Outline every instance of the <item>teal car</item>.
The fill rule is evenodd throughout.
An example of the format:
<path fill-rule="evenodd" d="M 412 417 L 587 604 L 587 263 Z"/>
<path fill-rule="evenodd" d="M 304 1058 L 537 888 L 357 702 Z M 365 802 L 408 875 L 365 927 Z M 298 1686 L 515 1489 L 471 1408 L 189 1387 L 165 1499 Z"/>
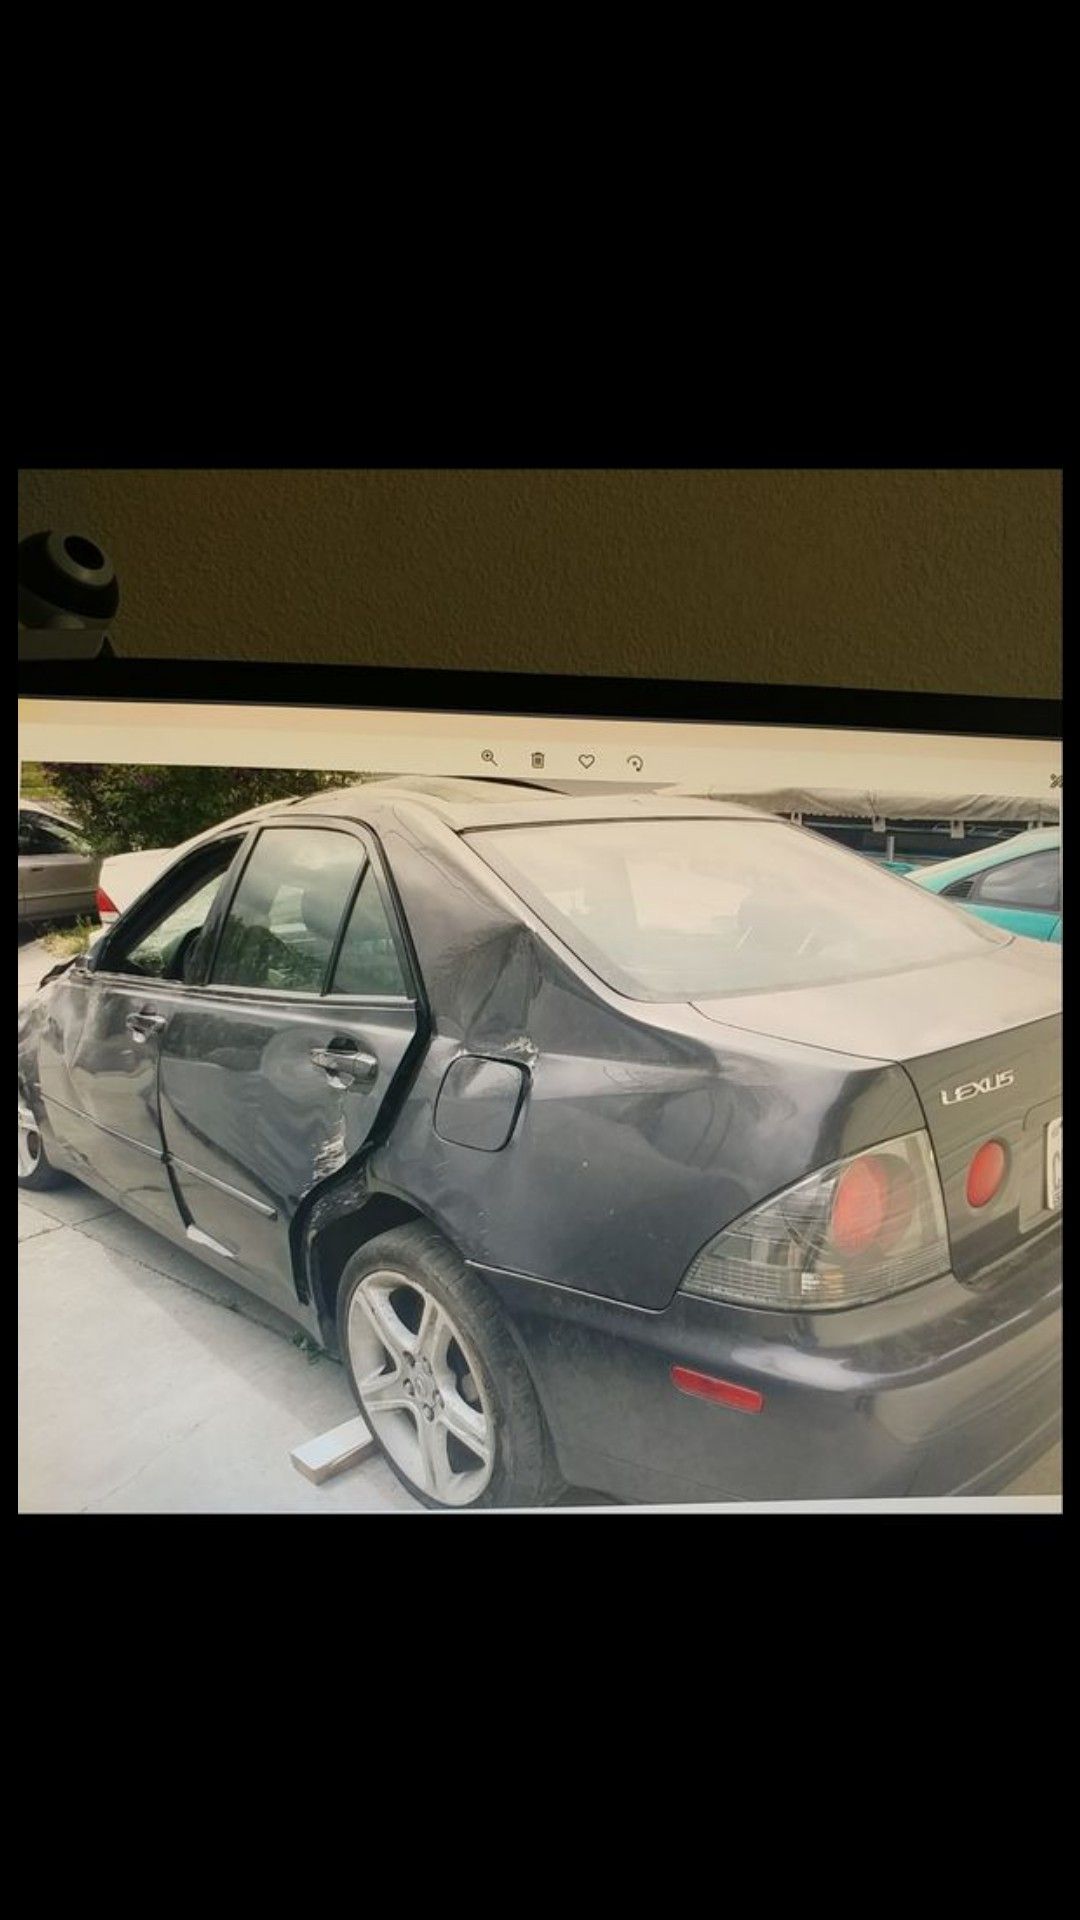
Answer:
<path fill-rule="evenodd" d="M 1060 831 L 1058 827 L 1022 832 L 995 846 L 910 872 L 907 876 L 912 883 L 954 901 L 989 922 L 1018 935 L 1061 943 L 1062 933 Z"/>

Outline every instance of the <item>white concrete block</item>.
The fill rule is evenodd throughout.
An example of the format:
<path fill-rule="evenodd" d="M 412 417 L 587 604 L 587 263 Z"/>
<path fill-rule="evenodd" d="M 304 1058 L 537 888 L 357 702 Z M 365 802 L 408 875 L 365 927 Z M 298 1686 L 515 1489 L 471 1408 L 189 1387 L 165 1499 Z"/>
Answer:
<path fill-rule="evenodd" d="M 358 1416 L 293 1450 L 289 1458 L 298 1471 L 317 1484 L 353 1467 L 377 1451 L 376 1444 L 362 1418 Z"/>

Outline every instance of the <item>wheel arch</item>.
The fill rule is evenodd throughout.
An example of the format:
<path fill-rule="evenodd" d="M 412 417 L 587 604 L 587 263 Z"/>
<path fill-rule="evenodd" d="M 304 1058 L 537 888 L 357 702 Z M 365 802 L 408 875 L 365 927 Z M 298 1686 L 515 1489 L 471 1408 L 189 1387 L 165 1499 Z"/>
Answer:
<path fill-rule="evenodd" d="M 337 1301 L 342 1275 L 350 1258 L 371 1240 L 396 1227 L 419 1220 L 441 1232 L 438 1223 L 407 1197 L 389 1191 L 377 1190 L 342 1198 L 341 1207 L 320 1217 L 318 1210 L 311 1217 L 302 1235 L 300 1263 L 306 1289 L 317 1314 L 322 1342 L 328 1351 L 339 1356 L 337 1329 Z"/>
<path fill-rule="evenodd" d="M 327 1350 L 340 1358 L 337 1330 L 337 1298 L 344 1269 L 353 1255 L 369 1242 L 392 1229 L 415 1222 L 428 1226 L 470 1266 L 477 1278 L 486 1284 L 487 1276 L 467 1259 L 444 1223 L 406 1194 L 380 1188 L 359 1190 L 352 1188 L 344 1190 L 334 1211 L 313 1211 L 302 1233 L 297 1265 L 302 1276 L 303 1296 L 315 1306 L 322 1341 Z M 500 1301 L 510 1334 L 537 1391 L 546 1416 L 550 1419 L 547 1392 L 538 1377 L 514 1314 Z"/>

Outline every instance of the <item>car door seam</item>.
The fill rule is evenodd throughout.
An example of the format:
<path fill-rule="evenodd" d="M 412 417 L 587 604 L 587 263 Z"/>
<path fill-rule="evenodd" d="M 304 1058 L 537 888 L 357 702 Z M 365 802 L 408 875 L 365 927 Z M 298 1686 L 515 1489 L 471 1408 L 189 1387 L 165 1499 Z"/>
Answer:
<path fill-rule="evenodd" d="M 107 1125 L 85 1110 L 73 1107 L 56 1096 L 41 1089 L 41 1097 L 46 1107 L 55 1106 L 81 1120 L 87 1121 L 100 1131 L 148 1155 L 164 1165 L 167 1161 L 166 1152 L 154 1148 L 116 1128 Z"/>
<path fill-rule="evenodd" d="M 277 1220 L 278 1214 L 277 1209 L 190 1163 L 180 1156 L 167 1151 L 165 1156 L 169 1165 L 177 1167 L 233 1198 L 242 1202 L 269 1220 Z"/>

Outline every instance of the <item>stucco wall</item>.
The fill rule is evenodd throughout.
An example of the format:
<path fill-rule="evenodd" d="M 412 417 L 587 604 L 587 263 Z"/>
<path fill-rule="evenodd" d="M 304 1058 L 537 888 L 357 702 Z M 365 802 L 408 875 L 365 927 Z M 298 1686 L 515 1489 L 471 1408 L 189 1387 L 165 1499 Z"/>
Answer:
<path fill-rule="evenodd" d="M 123 587 L 115 647 L 129 653 L 648 675 L 1048 696 L 1060 693 L 1060 475 L 1051 471 L 37 471 L 20 476 L 19 536 L 47 527 L 87 532 L 111 552 Z"/>

